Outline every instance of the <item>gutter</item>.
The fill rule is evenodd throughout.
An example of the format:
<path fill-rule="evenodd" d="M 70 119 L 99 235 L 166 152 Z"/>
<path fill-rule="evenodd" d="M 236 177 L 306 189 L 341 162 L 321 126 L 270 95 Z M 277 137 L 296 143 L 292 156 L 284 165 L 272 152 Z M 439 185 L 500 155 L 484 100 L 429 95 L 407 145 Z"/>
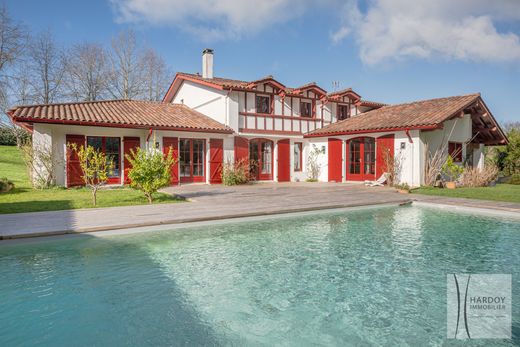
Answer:
<path fill-rule="evenodd" d="M 434 130 L 443 128 L 441 123 L 436 125 L 429 125 L 410 127 L 400 127 L 386 128 L 372 129 L 362 130 L 340 131 L 324 133 L 315 133 L 305 134 L 303 138 L 322 137 L 335 136 L 355 134 L 372 133 L 386 132 L 395 131 L 401 131 L 420 130 Z"/>

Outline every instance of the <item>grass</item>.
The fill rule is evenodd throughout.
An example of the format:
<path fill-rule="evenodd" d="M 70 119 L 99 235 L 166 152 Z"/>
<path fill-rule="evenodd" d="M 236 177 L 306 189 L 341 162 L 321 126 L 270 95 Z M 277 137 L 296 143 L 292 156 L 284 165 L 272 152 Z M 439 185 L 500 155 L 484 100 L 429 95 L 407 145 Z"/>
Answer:
<path fill-rule="evenodd" d="M 412 190 L 412 193 L 460 198 L 465 198 L 485 200 L 500 201 L 520 203 L 520 185 L 503 184 L 499 184 L 493 187 L 460 188 L 451 189 L 427 187 L 423 187 Z"/>
<path fill-rule="evenodd" d="M 67 189 L 59 187 L 40 190 L 32 188 L 29 182 L 24 162 L 23 162 L 21 153 L 17 147 L 13 146 L 0 146 L 0 177 L 6 177 L 15 184 L 15 188 L 7 193 L 0 194 L 0 214 L 13 213 L 45 211 L 86 208 L 92 208 L 91 190 L 85 188 L 75 188 Z M 97 193 L 97 207 L 104 207 L 138 205 L 144 204 L 148 203 L 142 192 L 128 187 L 120 187 L 111 189 L 103 189 Z M 156 193 L 154 196 L 154 204 L 161 203 L 172 203 L 181 201 L 180 199 L 164 193 Z"/>

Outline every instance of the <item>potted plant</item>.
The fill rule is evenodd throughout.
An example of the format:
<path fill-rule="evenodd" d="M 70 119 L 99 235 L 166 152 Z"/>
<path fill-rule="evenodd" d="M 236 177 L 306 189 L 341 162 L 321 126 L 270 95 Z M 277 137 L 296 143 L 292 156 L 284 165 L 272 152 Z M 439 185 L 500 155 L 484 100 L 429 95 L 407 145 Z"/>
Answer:
<path fill-rule="evenodd" d="M 456 187 L 456 181 L 463 172 L 465 170 L 460 166 L 458 165 L 453 162 L 453 158 L 449 155 L 446 161 L 443 165 L 442 168 L 442 172 L 447 178 L 446 187 L 449 189 L 455 189 Z"/>
<path fill-rule="evenodd" d="M 400 184 L 394 185 L 394 188 L 396 188 L 398 192 L 402 194 L 406 194 L 410 193 L 410 188 L 408 184 L 406 183 L 402 183 L 404 184 Z"/>

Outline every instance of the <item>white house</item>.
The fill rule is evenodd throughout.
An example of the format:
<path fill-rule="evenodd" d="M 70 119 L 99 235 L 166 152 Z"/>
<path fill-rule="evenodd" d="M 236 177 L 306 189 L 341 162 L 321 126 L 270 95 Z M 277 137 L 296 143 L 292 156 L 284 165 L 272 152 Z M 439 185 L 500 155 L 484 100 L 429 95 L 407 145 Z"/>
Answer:
<path fill-rule="evenodd" d="M 427 153 L 444 146 L 460 164 L 483 166 L 483 146 L 505 144 L 507 139 L 479 94 L 474 94 L 390 105 L 363 100 L 360 95 L 349 89 L 329 93 L 313 82 L 296 88 L 287 87 L 270 76 L 254 81 L 243 81 L 213 76 L 213 50 L 206 49 L 203 53 L 203 74 L 177 73 L 164 98 L 162 103 L 127 100 L 115 100 L 15 107 L 8 112 L 13 121 L 31 130 L 34 146 L 42 146 L 52 150 L 59 163 L 55 173 L 59 184 L 69 186 L 81 184 L 77 159 L 67 148 L 67 142 L 93 145 L 109 154 L 115 160 L 117 169 L 109 183 L 124 184 L 129 166 L 123 155 L 136 146 L 152 145 L 165 151 L 171 147 L 180 161 L 172 169 L 172 184 L 194 182 L 221 183 L 220 168 L 225 161 L 254 160 L 253 175 L 259 180 L 282 182 L 305 180 L 309 175 L 307 168 L 311 151 L 319 151 L 320 181 L 342 182 L 372 180 L 378 177 L 386 170 L 383 156 L 386 151 L 401 159 L 400 181 L 414 187 L 422 184 Z M 149 143 L 154 137 L 157 143 Z"/>

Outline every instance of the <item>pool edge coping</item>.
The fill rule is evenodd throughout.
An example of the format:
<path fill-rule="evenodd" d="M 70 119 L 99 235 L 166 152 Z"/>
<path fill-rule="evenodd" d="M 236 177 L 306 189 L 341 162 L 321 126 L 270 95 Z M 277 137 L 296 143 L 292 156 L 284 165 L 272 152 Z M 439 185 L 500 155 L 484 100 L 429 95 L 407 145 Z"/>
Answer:
<path fill-rule="evenodd" d="M 359 204 L 340 204 L 321 206 L 317 206 L 298 208 L 290 208 L 274 211 L 261 211 L 233 214 L 229 214 L 218 216 L 213 216 L 199 217 L 180 219 L 160 220 L 151 222 L 122 224 L 90 228 L 85 228 L 61 230 L 30 232 L 8 235 L 0 235 L 0 245 L 5 241 L 21 239 L 43 238 L 52 236 L 73 235 L 87 234 L 105 231 L 110 231 L 168 225 L 187 225 L 191 223 L 230 220 L 237 220 L 241 218 L 268 216 L 276 216 L 290 214 L 294 213 L 343 209 L 362 207 L 377 207 L 387 205 L 407 205 L 413 203 L 413 199 L 396 199 L 396 200 L 373 203 Z"/>
<path fill-rule="evenodd" d="M 133 233 L 146 232 L 146 230 L 138 231 L 134 231 L 131 229 L 144 229 L 154 227 L 159 227 L 188 228 L 193 226 L 198 223 L 221 222 L 230 222 L 257 217 L 284 216 L 296 215 L 300 213 L 308 213 L 324 211 L 329 212 L 336 210 L 355 210 L 361 208 L 374 208 L 378 207 L 411 205 L 453 210 L 458 212 L 475 213 L 479 213 L 490 216 L 508 217 L 516 219 L 520 219 L 520 211 L 511 210 L 498 207 L 494 208 L 490 207 L 480 207 L 468 205 L 456 205 L 440 201 L 422 201 L 414 199 L 399 200 L 362 204 L 341 204 L 313 207 L 286 209 L 275 211 L 260 211 L 244 213 L 190 218 L 182 219 L 164 220 L 152 222 L 123 224 L 114 226 L 107 226 L 74 230 L 60 230 L 17 234 L 4 236 L 0 236 L 0 245 L 10 243 L 9 241 L 37 239 L 43 239 L 49 237 L 91 235 L 95 235 L 99 232 L 99 236 L 114 235 L 121 235 Z"/>

